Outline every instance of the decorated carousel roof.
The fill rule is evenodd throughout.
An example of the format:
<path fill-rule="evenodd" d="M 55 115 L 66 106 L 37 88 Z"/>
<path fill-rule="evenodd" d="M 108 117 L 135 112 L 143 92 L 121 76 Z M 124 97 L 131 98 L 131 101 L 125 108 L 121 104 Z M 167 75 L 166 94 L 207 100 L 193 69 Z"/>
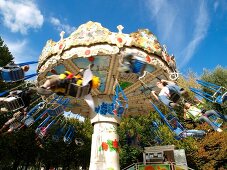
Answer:
<path fill-rule="evenodd" d="M 73 72 L 74 74 L 78 73 L 80 69 L 86 68 L 89 64 L 94 63 L 94 67 L 92 69 L 93 74 L 101 78 L 101 84 L 99 88 L 91 91 L 94 98 L 110 98 L 114 93 L 114 86 L 117 80 L 123 89 L 128 99 L 129 105 L 128 114 L 140 114 L 149 113 L 150 109 L 152 109 L 146 97 L 142 91 L 142 87 L 137 75 L 133 73 L 121 73 L 118 69 L 120 62 L 125 55 L 132 54 L 139 56 L 146 64 L 145 70 L 149 73 L 144 77 L 140 79 L 149 86 L 153 87 L 158 80 L 158 78 L 169 79 L 169 74 L 173 72 L 173 70 L 170 66 L 168 55 L 166 51 L 162 48 L 155 35 L 151 33 L 148 29 L 141 29 L 130 34 L 123 33 L 123 26 L 117 26 L 118 32 L 112 32 L 105 28 L 99 23 L 90 21 L 78 27 L 69 37 L 65 38 L 63 31 L 60 35 L 60 40 L 56 42 L 49 40 L 47 42 L 41 53 L 37 70 L 38 74 L 38 85 L 42 85 L 48 75 L 52 75 L 50 71 L 54 68 L 58 72 L 62 72 L 66 70 Z M 74 100 L 71 100 L 71 103 L 67 109 L 72 111 L 74 113 L 81 114 L 85 116 L 89 114 L 89 108 L 85 101 L 81 99 Z M 166 55 L 162 55 L 164 51 Z"/>

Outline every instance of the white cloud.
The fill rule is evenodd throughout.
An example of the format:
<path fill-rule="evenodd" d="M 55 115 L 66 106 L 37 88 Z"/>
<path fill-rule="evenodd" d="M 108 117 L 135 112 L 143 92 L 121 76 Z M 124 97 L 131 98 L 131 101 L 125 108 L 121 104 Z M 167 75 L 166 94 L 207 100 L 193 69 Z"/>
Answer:
<path fill-rule="evenodd" d="M 199 10 L 199 14 L 197 19 L 196 22 L 194 31 L 193 36 L 191 40 L 188 44 L 186 48 L 183 51 L 184 60 L 183 61 L 181 64 L 181 66 L 183 66 L 190 60 L 194 53 L 196 49 L 199 45 L 201 42 L 205 37 L 206 36 L 209 25 L 209 19 L 208 14 L 206 10 L 205 5 L 204 3 L 201 3 Z"/>
<path fill-rule="evenodd" d="M 219 5 L 219 3 L 220 2 L 216 1 L 214 3 L 214 11 L 216 12 L 217 9 Z"/>
<path fill-rule="evenodd" d="M 67 34 L 71 34 L 76 28 L 71 26 L 67 24 L 63 24 L 58 18 L 52 17 L 50 19 L 50 23 L 56 27 L 56 28 L 59 32 L 63 31 Z"/>
<path fill-rule="evenodd" d="M 23 34 L 26 34 L 29 28 L 34 28 L 36 29 L 41 27 L 44 21 L 44 18 L 41 12 L 33 1 L 27 0 L 13 0 L 15 1 L 0 0 L 0 13 L 3 17 L 3 24 L 7 27 L 13 32 L 19 32 Z"/>
<path fill-rule="evenodd" d="M 205 1 L 180 1 L 176 0 L 171 1 L 165 0 L 149 0 L 145 5 L 148 10 L 150 19 L 151 19 L 152 25 L 156 27 L 157 32 L 156 33 L 159 40 L 162 44 L 166 44 L 168 48 L 168 53 L 174 53 L 176 57 L 178 66 L 182 67 L 188 63 L 195 52 L 197 48 L 201 42 L 206 36 L 207 30 L 209 26 L 209 21 L 208 12 Z"/>

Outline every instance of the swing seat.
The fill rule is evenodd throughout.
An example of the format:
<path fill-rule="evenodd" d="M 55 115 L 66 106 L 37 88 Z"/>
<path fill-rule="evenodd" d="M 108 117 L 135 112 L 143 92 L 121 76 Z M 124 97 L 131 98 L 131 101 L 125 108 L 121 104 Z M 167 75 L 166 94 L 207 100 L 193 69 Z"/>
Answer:
<path fill-rule="evenodd" d="M 167 118 L 167 119 L 169 123 L 172 127 L 173 131 L 176 135 L 177 136 L 179 136 L 180 137 L 184 131 L 184 130 L 183 126 L 179 123 L 178 119 L 172 115 L 169 115 Z"/>
<path fill-rule="evenodd" d="M 39 138 L 42 139 L 46 136 L 47 132 L 46 134 L 46 131 L 42 131 L 42 129 L 38 135 Z"/>
<path fill-rule="evenodd" d="M 7 83 L 12 82 L 20 81 L 24 79 L 25 75 L 24 72 L 21 67 L 17 66 L 12 66 L 14 67 L 3 67 L 1 70 L 1 76 L 0 76 L 2 80 L 3 81 Z"/>
<path fill-rule="evenodd" d="M 217 96 L 214 102 L 219 103 L 217 104 L 222 104 L 223 103 L 222 98 L 222 96 Z"/>
<path fill-rule="evenodd" d="M 117 110 L 117 114 L 120 116 L 124 113 L 125 109 L 123 106 L 120 106 Z"/>
<path fill-rule="evenodd" d="M 64 107 L 61 105 L 58 106 L 52 109 L 48 109 L 47 111 L 48 115 L 52 116 L 56 116 L 61 114 L 64 113 Z"/>
<path fill-rule="evenodd" d="M 58 135 L 52 135 L 52 139 L 54 142 L 58 142 L 60 138 Z"/>
<path fill-rule="evenodd" d="M 61 128 L 60 128 L 56 131 L 54 135 L 52 135 L 52 139 L 54 142 L 58 142 L 60 140 L 60 136 L 61 137 L 64 130 L 64 127 L 63 127 Z"/>
<path fill-rule="evenodd" d="M 25 118 L 24 123 L 26 127 L 29 127 L 35 122 L 33 117 L 31 116 L 29 116 Z"/>
<path fill-rule="evenodd" d="M 40 128 L 36 128 L 35 132 L 38 136 L 41 131 L 41 129 Z"/>
<path fill-rule="evenodd" d="M 222 103 L 224 103 L 227 99 L 227 92 L 226 92 L 222 95 L 221 100 L 222 98 Z"/>
<path fill-rule="evenodd" d="M 112 111 L 114 115 L 119 116 L 120 116 L 124 113 L 125 109 L 123 106 L 118 106 L 117 108 Z"/>
<path fill-rule="evenodd" d="M 70 126 L 67 131 L 63 138 L 63 140 L 66 144 L 70 144 L 72 141 L 72 139 L 74 135 L 74 128 Z"/>
<path fill-rule="evenodd" d="M 212 115 L 208 117 L 212 123 L 213 123 L 218 127 L 220 128 L 223 123 L 223 119 L 220 118 L 215 115 Z"/>
<path fill-rule="evenodd" d="M 70 83 L 67 90 L 65 95 L 71 96 L 77 98 L 81 98 L 89 94 L 91 90 L 91 88 L 90 84 L 83 86 L 78 86 L 78 85 L 74 83 Z"/>
<path fill-rule="evenodd" d="M 11 125 L 10 123 L 9 129 L 11 129 L 15 131 L 17 129 L 22 125 L 21 122 L 17 121 L 13 122 Z"/>
<path fill-rule="evenodd" d="M 142 61 L 137 59 L 133 59 L 132 62 L 132 72 L 136 74 L 142 75 L 145 69 L 146 65 L 146 63 Z"/>
<path fill-rule="evenodd" d="M 16 111 L 24 107 L 24 103 L 21 97 L 15 96 L 11 97 L 9 97 L 4 100 L 3 103 L 5 107 L 5 109 L 6 107 L 8 111 Z"/>
<path fill-rule="evenodd" d="M 156 136 L 154 139 L 154 140 L 157 144 L 161 144 L 163 141 L 159 138 L 161 137 Z"/>
<path fill-rule="evenodd" d="M 79 146 L 83 146 L 84 145 L 84 141 L 83 140 L 79 138 L 75 138 L 75 144 Z"/>
<path fill-rule="evenodd" d="M 171 90 L 170 91 L 170 98 L 169 99 L 175 103 L 177 103 L 179 101 L 180 97 L 180 95 L 178 93 L 174 92 Z"/>
<path fill-rule="evenodd" d="M 70 137 L 64 137 L 63 139 L 64 143 L 66 143 L 68 145 L 72 142 L 72 138 Z"/>

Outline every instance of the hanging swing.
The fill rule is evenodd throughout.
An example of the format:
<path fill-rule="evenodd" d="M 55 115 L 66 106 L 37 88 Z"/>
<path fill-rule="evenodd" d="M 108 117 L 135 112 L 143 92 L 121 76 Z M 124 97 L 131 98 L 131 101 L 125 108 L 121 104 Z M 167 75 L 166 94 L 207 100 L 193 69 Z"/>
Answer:
<path fill-rule="evenodd" d="M 45 122 L 44 124 L 41 125 L 43 126 L 40 126 L 38 131 L 37 132 L 38 137 L 41 139 L 42 139 L 47 136 L 48 130 L 56 123 L 62 118 L 60 116 L 62 115 L 59 115 L 57 116 L 53 118 L 53 117 L 47 121 L 48 122 L 49 120 L 51 120 L 47 126 L 44 125 L 48 124 Z"/>
<path fill-rule="evenodd" d="M 198 84 L 199 84 L 204 87 L 210 90 L 212 92 L 204 92 L 203 90 L 195 88 L 190 87 L 189 89 L 196 94 L 213 103 L 223 104 L 227 99 L 227 89 L 225 87 L 219 86 L 218 85 L 207 82 L 200 80 L 196 80 Z"/>
<path fill-rule="evenodd" d="M 113 111 L 112 111 L 114 115 L 121 117 L 128 107 L 128 99 L 124 93 L 124 92 L 121 87 L 119 83 L 117 81 L 116 79 L 116 81 L 115 94 L 114 94 L 112 102 L 113 102 Z M 123 95 L 122 96 L 124 100 L 123 103 L 120 99 L 119 95 Z"/>
<path fill-rule="evenodd" d="M 186 137 L 188 137 L 189 131 L 191 135 L 191 136 L 200 138 L 205 135 L 205 132 L 201 130 L 188 130 L 184 128 L 176 117 L 170 112 L 168 115 L 168 117 L 165 117 L 165 116 L 158 108 L 149 98 L 146 93 L 144 93 L 147 97 L 148 98 L 150 103 L 152 106 L 156 111 L 164 122 L 168 127 L 175 135 L 174 138 L 178 140 L 182 139 Z M 146 85 L 147 84 L 142 83 L 144 90 L 145 91 L 146 89 L 149 90 Z"/>
<path fill-rule="evenodd" d="M 75 131 L 75 130 L 73 126 L 71 124 L 68 128 L 67 132 L 66 133 L 63 138 L 63 141 L 68 145 L 71 143 L 73 138 L 75 134 L 74 135 Z"/>
<path fill-rule="evenodd" d="M 179 102 L 179 101 L 181 97 L 182 96 L 178 93 L 177 92 L 176 88 L 172 86 L 167 83 L 165 83 L 165 86 L 168 87 L 170 95 L 169 98 L 169 100 L 173 101 L 175 103 Z M 161 78 L 157 77 L 156 77 L 160 82 L 161 80 Z"/>
<path fill-rule="evenodd" d="M 55 142 L 58 142 L 62 136 L 63 132 L 64 132 L 67 125 L 67 122 L 63 121 L 60 126 L 52 136 L 52 140 Z"/>
<path fill-rule="evenodd" d="M 65 107 L 66 107 L 70 100 L 69 98 L 66 99 L 62 101 L 61 99 L 59 99 L 61 100 L 56 103 L 50 105 L 52 106 L 48 107 L 49 108 L 45 111 L 47 111 L 48 115 L 52 116 L 56 116 L 60 114 L 63 114 L 64 112 Z"/>
<path fill-rule="evenodd" d="M 2 102 L 5 108 L 10 112 L 14 112 L 22 108 L 24 108 L 25 105 L 24 102 L 21 97 L 17 96 L 12 96 L 5 98 Z"/>
<path fill-rule="evenodd" d="M 42 110 L 43 110 L 46 105 L 44 104 L 46 103 L 42 103 L 42 102 L 38 104 L 29 111 L 27 116 L 26 117 L 24 121 L 24 125 L 27 127 L 30 127 L 32 125 L 47 114 L 47 109 L 45 109 L 35 120 L 35 116 Z M 46 104 L 50 104 L 57 100 L 58 100 L 59 96 L 55 96 L 49 103 Z M 50 97 L 52 97 L 51 95 Z"/>
<path fill-rule="evenodd" d="M 30 127 L 34 122 L 34 116 L 38 113 L 44 108 L 45 104 L 45 102 L 41 102 L 39 103 L 30 110 L 29 111 L 26 116 L 22 121 L 26 127 Z"/>
<path fill-rule="evenodd" d="M 56 87 L 56 88 L 53 89 L 53 92 L 66 96 L 71 96 L 77 98 L 82 98 L 89 94 L 90 94 L 92 86 L 92 81 L 93 75 L 90 69 L 91 68 L 89 68 L 85 70 L 83 75 L 83 79 L 78 79 L 72 78 L 60 80 L 60 81 Z M 65 92 L 57 92 L 62 89 L 63 87 L 64 91 Z"/>
<path fill-rule="evenodd" d="M 38 74 L 33 74 L 25 76 L 25 74 L 22 68 L 21 67 L 26 65 L 38 63 L 39 62 L 33 61 L 24 63 L 17 64 L 13 63 L 14 62 L 8 64 L 5 66 L 0 68 L 0 80 L 4 81 L 2 82 L 10 83 L 19 81 L 28 79 L 37 75 Z"/>
<path fill-rule="evenodd" d="M 219 117 L 213 114 L 214 115 L 212 115 L 208 117 L 211 122 L 216 126 L 219 128 L 221 127 L 224 121 L 222 121 L 224 120 Z"/>
<path fill-rule="evenodd" d="M 79 146 L 83 146 L 84 145 L 84 141 L 80 138 L 75 138 L 75 144 Z"/>
<path fill-rule="evenodd" d="M 159 126 L 157 122 L 156 121 L 152 121 L 152 124 L 150 128 L 151 135 L 155 138 L 153 139 L 157 144 L 161 144 L 163 141 L 161 137 L 160 131 L 159 130 Z"/>
<path fill-rule="evenodd" d="M 130 73 L 134 73 L 140 75 L 142 75 L 145 69 L 146 65 L 146 63 L 143 58 L 139 56 L 135 56 L 134 54 L 130 54 L 124 57 L 120 60 L 119 61 L 120 66 L 119 69 L 120 72 Z"/>

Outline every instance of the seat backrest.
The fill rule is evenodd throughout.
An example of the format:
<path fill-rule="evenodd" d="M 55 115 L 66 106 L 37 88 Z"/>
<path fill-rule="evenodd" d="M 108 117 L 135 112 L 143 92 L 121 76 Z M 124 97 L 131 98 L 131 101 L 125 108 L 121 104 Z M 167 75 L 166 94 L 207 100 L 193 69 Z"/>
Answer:
<path fill-rule="evenodd" d="M 91 88 L 90 84 L 84 85 L 86 86 L 78 86 L 78 85 L 74 83 L 70 83 L 69 87 L 67 91 L 67 94 L 65 94 L 73 97 L 78 98 L 84 97 L 84 96 L 89 94 L 91 89 Z"/>
<path fill-rule="evenodd" d="M 16 96 L 14 97 L 9 97 L 3 101 L 4 105 L 7 109 L 9 111 L 15 111 L 20 109 L 24 107 L 24 103 L 22 99 L 20 97 L 16 97 Z"/>
<path fill-rule="evenodd" d="M 171 90 L 170 91 L 170 100 L 174 102 L 175 103 L 177 103 L 179 101 L 180 97 L 180 95 L 178 93 L 174 92 Z"/>
<path fill-rule="evenodd" d="M 221 127 L 222 123 L 223 125 L 223 120 L 215 115 L 214 114 L 208 117 L 210 121 L 216 125 L 217 127 Z"/>
<path fill-rule="evenodd" d="M 3 68 L 1 71 L 1 77 L 4 82 L 14 82 L 18 81 L 23 80 L 25 75 L 23 70 L 21 69 L 23 68 L 17 67 L 8 67 L 10 68 L 6 67 L 8 68 Z"/>

